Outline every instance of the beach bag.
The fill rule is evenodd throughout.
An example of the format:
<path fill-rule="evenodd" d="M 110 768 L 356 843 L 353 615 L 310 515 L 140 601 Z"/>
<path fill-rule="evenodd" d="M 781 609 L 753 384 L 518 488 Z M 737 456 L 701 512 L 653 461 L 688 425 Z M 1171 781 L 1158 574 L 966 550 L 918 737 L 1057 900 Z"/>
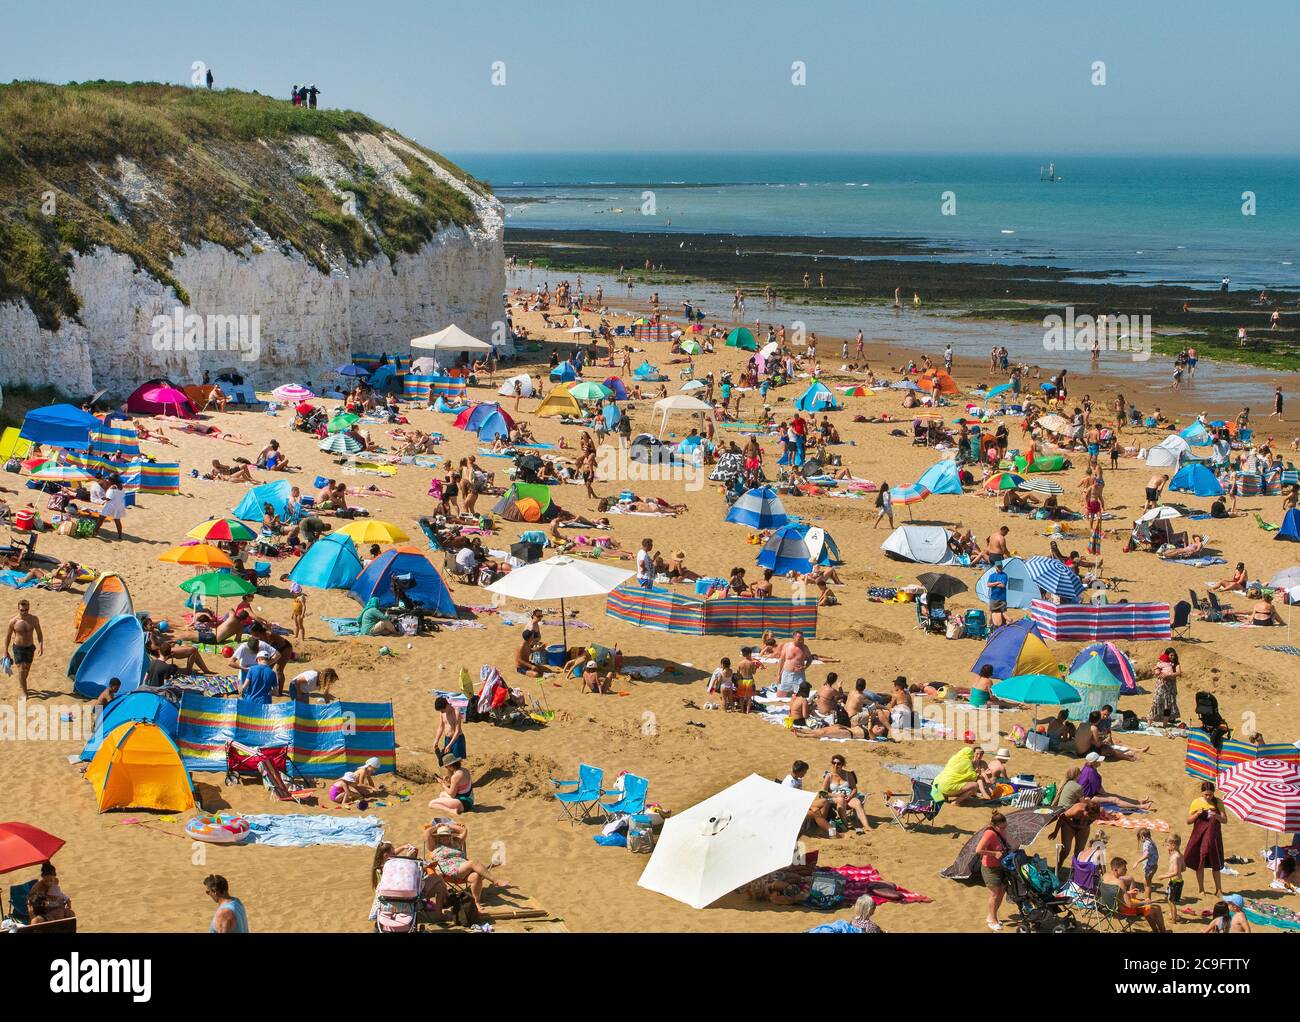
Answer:
<path fill-rule="evenodd" d="M 823 909 L 834 909 L 843 901 L 846 884 L 846 880 L 841 874 L 830 872 L 819 872 L 814 875 L 808 902 L 813 907 Z"/>
<path fill-rule="evenodd" d="M 398 900 L 410 900 L 417 897 L 421 888 L 421 873 L 419 860 L 413 858 L 391 857 L 383 865 L 380 878 L 375 891 L 382 898 Z"/>
<path fill-rule="evenodd" d="M 1027 733 L 1023 725 L 1016 724 L 1009 731 L 1007 737 L 1016 747 L 1024 747 L 1026 743 Z"/>
<path fill-rule="evenodd" d="M 1051 739 L 1048 735 L 1042 733 L 1036 732 L 1030 732 L 1025 735 L 1024 747 L 1036 752 L 1045 752 L 1049 751 Z"/>
<path fill-rule="evenodd" d="M 948 617 L 945 629 L 945 635 L 947 639 L 951 640 L 964 638 L 965 630 L 964 622 L 956 616 Z"/>

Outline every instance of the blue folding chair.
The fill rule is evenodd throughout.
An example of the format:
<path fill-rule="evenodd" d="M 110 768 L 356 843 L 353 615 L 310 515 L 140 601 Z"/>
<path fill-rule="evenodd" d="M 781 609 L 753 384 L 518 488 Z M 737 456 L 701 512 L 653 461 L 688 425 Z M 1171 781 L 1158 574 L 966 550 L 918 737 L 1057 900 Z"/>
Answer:
<path fill-rule="evenodd" d="M 600 803 L 599 807 L 608 818 L 626 814 L 634 816 L 644 812 L 648 785 L 648 779 L 628 773 L 624 775 L 622 795 L 619 799 L 611 803 Z"/>
<path fill-rule="evenodd" d="M 17 885 L 11 885 L 9 889 L 9 911 L 7 915 L 0 910 L 0 917 L 11 919 L 18 923 L 27 925 L 31 922 L 28 913 L 28 901 L 32 890 L 38 881 L 33 880 Z"/>
<path fill-rule="evenodd" d="M 600 802 L 602 796 L 614 793 L 602 788 L 603 770 L 584 764 L 580 764 L 578 780 L 551 780 L 556 787 L 576 786 L 574 791 L 555 792 L 555 797 L 562 807 L 562 814 L 558 819 L 568 818 L 571 823 L 586 822 Z"/>

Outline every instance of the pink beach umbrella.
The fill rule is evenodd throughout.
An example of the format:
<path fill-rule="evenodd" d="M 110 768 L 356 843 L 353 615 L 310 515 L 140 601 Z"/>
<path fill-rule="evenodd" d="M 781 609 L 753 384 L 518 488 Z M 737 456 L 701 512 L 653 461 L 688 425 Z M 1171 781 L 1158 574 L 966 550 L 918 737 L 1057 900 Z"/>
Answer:
<path fill-rule="evenodd" d="M 1224 794 L 1224 805 L 1244 822 L 1273 831 L 1292 833 L 1300 829 L 1300 767 L 1294 764 L 1272 759 L 1259 759 L 1226 769 L 1220 775 L 1219 785 Z"/>
<path fill-rule="evenodd" d="M 272 392 L 272 396 L 279 401 L 287 403 L 296 403 L 310 399 L 315 396 L 311 390 L 298 384 L 287 384 L 277 388 Z"/>
<path fill-rule="evenodd" d="M 140 396 L 142 400 L 162 407 L 169 414 L 184 417 L 193 417 L 189 414 L 190 404 L 188 396 L 176 388 L 166 384 L 160 384 L 144 391 Z"/>

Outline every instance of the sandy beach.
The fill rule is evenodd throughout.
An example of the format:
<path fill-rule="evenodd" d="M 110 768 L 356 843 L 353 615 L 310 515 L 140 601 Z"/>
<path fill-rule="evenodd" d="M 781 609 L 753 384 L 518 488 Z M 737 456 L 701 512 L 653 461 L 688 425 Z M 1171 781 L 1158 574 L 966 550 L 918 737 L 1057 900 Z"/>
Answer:
<path fill-rule="evenodd" d="M 599 597 L 571 602 L 570 636 L 621 648 L 628 664 L 664 667 L 654 680 L 619 679 L 609 695 L 581 694 L 573 680 L 507 678 L 557 713 L 547 726 L 520 732 L 480 723 L 466 725 L 477 806 L 466 819 L 472 856 L 497 863 L 488 908 L 534 903 L 571 931 L 802 931 L 825 918 L 808 908 L 759 905 L 732 894 L 702 912 L 636 886 L 647 857 L 593 843 L 597 827 L 560 822 L 549 778 L 572 777 L 580 762 L 648 777 L 651 800 L 678 812 L 751 773 L 778 779 L 803 758 L 818 778 L 836 752 L 857 772 L 876 830 L 805 842 L 824 864 L 872 865 L 887 879 L 932 900 L 884 907 L 874 917 L 889 932 L 983 931 L 985 890 L 937 875 L 988 818 L 988 808 L 946 807 L 933 827 L 905 833 L 888 818 L 883 792 L 908 786 L 888 765 L 944 763 L 960 741 L 834 742 L 802 739 L 755 716 L 706 710 L 705 680 L 722 656 L 737 658 L 744 639 L 672 636 L 615 622 Z M 67 839 L 57 862 L 84 931 L 205 930 L 211 910 L 200 880 L 213 871 L 228 877 L 257 931 L 365 931 L 371 895 L 369 848 L 194 847 L 177 821 L 140 811 L 97 813 L 88 784 L 69 761 L 80 741 L 0 742 L 5 811 Z M 417 842 L 439 786 L 431 743 L 437 723 L 431 690 L 456 687 L 456 672 L 492 663 L 509 673 L 520 630 L 485 612 L 466 628 L 413 639 L 335 638 L 319 617 L 357 614 L 343 590 L 308 590 L 308 665 L 338 670 L 335 694 L 346 700 L 392 701 L 397 722 L 398 772 L 382 781 L 411 795 L 376 809 L 390 842 Z M 256 453 L 269 438 L 278 439 L 305 490 L 317 474 L 336 475 L 336 468 L 283 409 L 276 417 L 250 411 L 210 414 L 207 419 L 248 446 L 184 433 L 161 421 L 178 446 L 143 445 L 158 460 L 180 460 L 184 469 L 180 496 L 144 496 L 125 518 L 125 541 L 41 536 L 40 552 L 124 575 L 138 611 L 179 619 L 186 569 L 156 560 L 192 526 L 237 504 L 245 486 L 190 477 L 189 468 Z M 844 557 L 837 606 L 821 608 L 813 650 L 839 661 L 810 670 L 814 683 L 834 669 L 848 688 L 858 676 L 880 691 L 899 673 L 914 681 L 964 684 L 983 644 L 917 632 L 913 605 L 867 602 L 867 587 L 907 585 L 922 568 L 885 558 L 871 499 L 825 495 L 789 498 L 787 509 L 832 533 Z M 1216 692 L 1224 716 L 1237 727 L 1249 716 L 1270 741 L 1293 741 L 1300 730 L 1300 698 L 1292 691 L 1293 661 L 1262 646 L 1293 641 L 1290 632 L 1195 622 L 1189 641 L 1177 643 L 1185 671 L 1178 691 L 1184 719 L 1190 719 L 1197 689 Z M 1238 559 L 1263 580 L 1295 561 L 1295 549 L 1255 526 L 1254 515 L 1280 522 L 1280 497 L 1245 497 L 1235 518 L 1194 524 L 1229 564 L 1197 569 L 1122 550 L 1122 538 L 1106 537 L 1102 553 L 1123 599 L 1173 602 L 1226 576 Z M 734 564 L 753 570 L 752 530 L 723 522 L 725 503 L 716 483 L 691 492 L 681 481 L 636 482 L 637 493 L 688 505 L 678 517 L 614 516 L 611 534 L 626 560 L 644 536 L 667 556 L 679 549 L 698 573 L 726 575 Z M 892 424 L 851 421 L 858 415 L 910 420 L 896 391 L 880 390 L 832 416 L 846 444 L 836 449 L 855 476 L 897 485 L 914 481 L 939 456 L 889 433 Z M 74 593 L 0 591 L 7 617 L 20 595 L 30 598 L 45 631 L 45 649 L 32 671 L 28 714 L 77 709 L 66 673 L 80 588 Z M 1154 800 L 1153 815 L 1181 834 L 1196 786 L 1184 771 L 1184 741 L 1153 736 L 1150 754 L 1102 768 L 1108 790 Z M 1086 356 L 1070 367 L 1073 397 L 1088 393 L 1102 410 L 1119 388 L 1144 411 L 1156 405 L 1185 426 L 1199 410 L 1231 420 L 1239 405 L 1216 399 L 1207 383 L 1177 393 L 1122 374 L 1088 376 Z M 911 508 L 915 521 L 970 528 L 981 539 L 1008 523 L 1013 554 L 1047 554 L 1049 523 L 1005 515 L 976 486 L 960 496 L 937 496 Z M 424 549 L 416 519 L 434 509 L 426 490 L 435 470 L 403 465 L 391 479 L 339 474 L 350 487 L 382 486 L 393 496 L 354 496 L 373 516 L 399 524 Z M 1250 860 L 1224 879 L 1225 891 L 1278 898 L 1260 858 L 1265 832 L 1233 820 L 1224 828 L 1227 852 Z M 1108 526 L 1127 534 L 1151 471 L 1127 456 L 1107 479 Z M 199 774 L 195 789 L 207 811 L 285 812 L 260 786 L 222 787 L 220 774 Z M 409 406 L 411 425 L 445 434 L 438 453 L 453 463 L 481 446 L 443 415 Z M 253 602 L 256 612 L 283 625 L 290 620 L 285 557 Z M 1012 748 L 1011 771 L 1060 781 L 1071 759 Z M 1271 436 L 1288 455 L 1296 426 L 1263 418 L 1272 394 L 1262 389 L 1253 403 L 1257 437 Z M 578 429 L 531 415 L 536 397 L 518 405 L 540 441 L 576 446 Z M 861 380 L 839 369 L 839 338 L 822 335 L 824 382 L 833 387 Z M 558 487 L 554 498 L 567 510 L 594 518 L 598 509 L 579 484 Z M 882 377 L 907 351 L 869 336 L 868 359 Z M 697 359 L 697 375 L 743 366 L 743 353 L 723 348 Z M 985 364 L 962 355 L 953 373 L 964 389 L 988 377 Z M 516 324 L 552 343 L 565 339 L 533 313 L 516 313 Z M 1134 831 L 1108 827 L 1111 851 L 1137 859 Z M 1056 477 L 1077 508 L 1082 454 Z M 1164 642 L 1121 643 L 1148 672 Z M 500 522 L 487 546 L 505 550 L 528 525 Z M 774 414 L 784 418 L 806 381 L 772 392 Z M 632 401 L 633 432 L 653 431 L 651 401 Z M 451 583 L 457 605 L 487 605 L 489 593 Z M 953 569 L 973 590 L 949 602 L 958 612 L 974 605 L 975 570 Z M 1118 706 L 1147 716 L 1150 681 Z M 680 386 L 663 344 L 633 358 L 650 358 Z M 1162 433 L 1124 431 L 1124 442 L 1149 447 Z M 1085 548 L 1086 523 L 1076 522 L 1065 550 Z M 1189 910 L 1199 913 L 1213 903 L 1188 884 Z M 1030 721 L 1026 710 L 1002 713 L 1000 730 Z M 1080 643 L 1053 643 L 1053 654 L 1068 665 Z M 603 497 L 632 484 L 601 479 L 594 486 Z M 545 373 L 544 351 L 537 362 L 498 371 Z M 1179 493 L 1172 498 L 1204 512 L 1210 501 Z M 5 704 L 15 703 L 14 679 L 0 678 Z M 501 481 L 511 462 L 482 459 Z M 471 389 L 472 399 L 495 400 L 495 386 Z M 375 443 L 392 446 L 384 427 L 368 427 Z M 1032 849 L 1052 858 L 1048 829 Z M 32 496 L 22 489 L 4 497 L 14 508 Z M 769 476 L 778 450 L 764 441 Z M 546 641 L 558 641 L 559 623 L 545 626 Z M 625 324 L 637 307 L 610 316 Z M 388 643 L 397 657 L 378 657 Z"/>

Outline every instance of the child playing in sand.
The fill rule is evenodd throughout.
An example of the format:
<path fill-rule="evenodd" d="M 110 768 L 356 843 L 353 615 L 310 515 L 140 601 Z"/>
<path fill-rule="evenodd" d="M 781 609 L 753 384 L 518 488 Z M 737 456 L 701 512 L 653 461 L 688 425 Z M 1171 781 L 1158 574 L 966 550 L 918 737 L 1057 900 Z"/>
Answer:
<path fill-rule="evenodd" d="M 1152 834 L 1150 828 L 1140 828 L 1137 832 L 1137 838 L 1139 846 L 1139 859 L 1143 867 L 1144 896 L 1148 901 L 1152 899 L 1152 884 L 1159 862 L 1158 848 L 1152 839 Z"/>
<path fill-rule="evenodd" d="M 720 666 L 712 673 L 707 689 L 709 695 L 720 693 L 722 698 L 722 708 L 729 711 L 734 708 L 736 701 L 736 682 L 735 675 L 732 669 L 730 658 L 724 656 L 720 661 Z"/>
<path fill-rule="evenodd" d="M 746 646 L 741 649 L 741 659 L 735 668 L 736 680 L 736 702 L 738 711 L 744 713 L 751 712 L 753 699 L 755 692 L 755 675 L 763 665 L 753 658 L 753 647 Z"/>
<path fill-rule="evenodd" d="M 307 635 L 305 627 L 305 620 L 307 599 L 301 585 L 295 582 L 291 585 L 290 590 L 293 596 L 292 612 L 293 634 L 294 639 L 306 639 Z"/>
<path fill-rule="evenodd" d="M 1167 840 L 1166 845 L 1168 860 L 1167 872 L 1158 879 L 1167 881 L 1167 891 L 1168 901 L 1171 907 L 1171 918 L 1176 921 L 1178 917 L 1178 905 L 1181 898 L 1184 882 L 1182 877 L 1185 867 L 1183 853 L 1181 847 L 1181 836 L 1177 834 L 1171 834 Z"/>

